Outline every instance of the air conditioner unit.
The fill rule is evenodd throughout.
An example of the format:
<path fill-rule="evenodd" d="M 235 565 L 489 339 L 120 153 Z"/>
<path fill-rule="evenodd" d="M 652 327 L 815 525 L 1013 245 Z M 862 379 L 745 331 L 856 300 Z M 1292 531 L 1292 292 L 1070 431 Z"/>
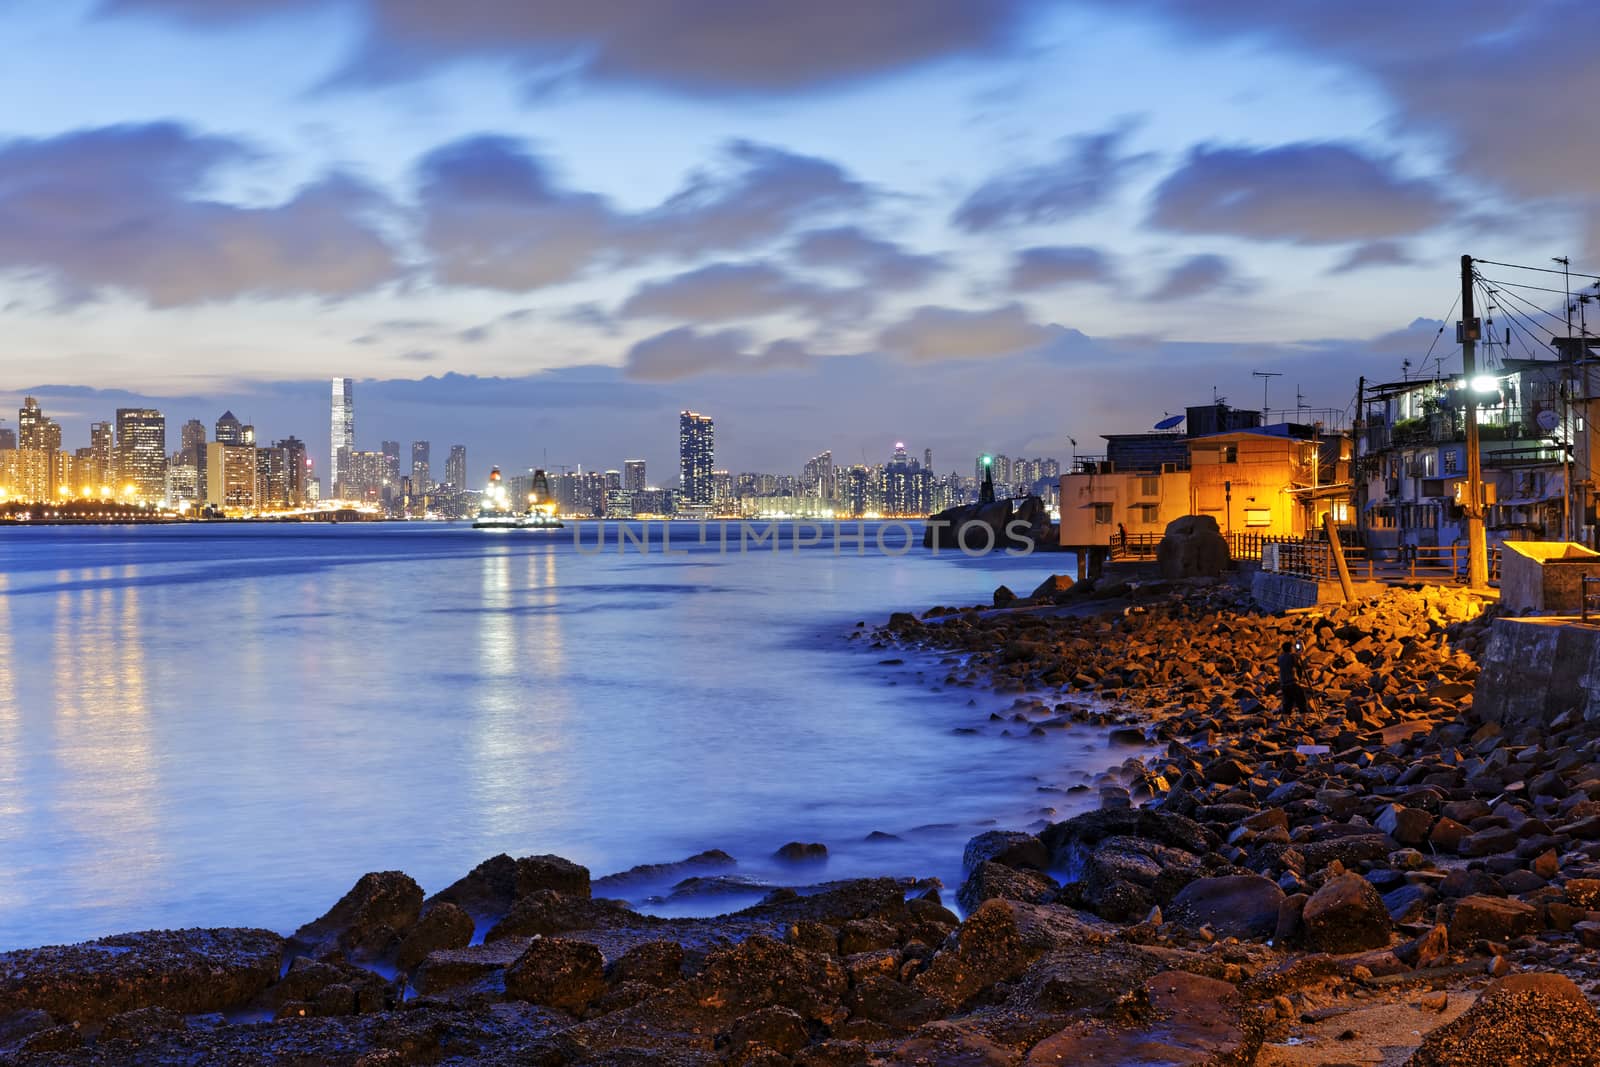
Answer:
<path fill-rule="evenodd" d="M 1162 474 L 1175 473 L 1178 466 L 1175 462 L 1165 462 L 1160 465 L 1160 470 Z"/>
<path fill-rule="evenodd" d="M 1263 571 L 1274 572 L 1279 571 L 1279 543 L 1268 543 L 1261 546 L 1261 562 Z"/>

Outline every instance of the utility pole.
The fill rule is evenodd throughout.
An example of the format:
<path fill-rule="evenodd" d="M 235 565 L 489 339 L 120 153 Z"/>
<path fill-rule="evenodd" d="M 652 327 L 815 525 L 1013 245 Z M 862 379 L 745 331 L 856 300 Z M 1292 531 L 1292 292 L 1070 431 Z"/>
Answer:
<path fill-rule="evenodd" d="M 1467 499 L 1468 563 L 1468 588 L 1476 590 L 1486 588 L 1488 579 L 1487 552 L 1482 501 L 1482 479 L 1476 396 L 1473 383 L 1476 372 L 1475 344 L 1478 338 L 1479 327 L 1474 314 L 1472 256 L 1463 254 L 1461 258 L 1462 311 L 1461 338 L 1463 357 L 1463 375 L 1466 381 L 1466 439 L 1468 491 Z"/>

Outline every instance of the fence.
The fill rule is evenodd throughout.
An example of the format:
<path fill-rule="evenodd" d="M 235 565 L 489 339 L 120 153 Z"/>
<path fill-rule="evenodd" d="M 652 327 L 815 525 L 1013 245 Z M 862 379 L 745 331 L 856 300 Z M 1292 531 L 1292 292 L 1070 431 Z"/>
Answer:
<path fill-rule="evenodd" d="M 1351 579 L 1378 580 L 1412 579 L 1439 582 L 1466 581 L 1468 553 L 1466 545 L 1426 546 L 1406 546 L 1396 561 L 1377 561 L 1363 544 L 1353 543 L 1356 531 L 1340 529 L 1340 538 Z M 1328 542 L 1320 538 L 1238 532 L 1224 534 L 1232 559 L 1260 561 L 1267 546 L 1275 546 L 1278 572 L 1323 580 L 1335 580 L 1339 572 Z M 1110 561 L 1154 560 L 1163 535 L 1145 533 L 1112 538 L 1108 554 Z M 1499 581 L 1501 550 L 1497 547 L 1488 550 L 1489 581 Z"/>
<path fill-rule="evenodd" d="M 1581 618 L 1584 623 L 1591 622 L 1591 613 L 1600 618 L 1600 576 L 1583 575 L 1580 579 L 1581 601 Z"/>

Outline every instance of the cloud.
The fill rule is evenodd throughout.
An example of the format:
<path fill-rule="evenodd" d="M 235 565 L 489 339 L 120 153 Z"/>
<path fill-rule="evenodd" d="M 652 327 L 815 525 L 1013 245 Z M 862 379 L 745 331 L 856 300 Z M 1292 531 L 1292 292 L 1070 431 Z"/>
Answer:
<path fill-rule="evenodd" d="M 223 171 L 253 162 L 258 154 L 238 140 L 197 133 L 175 121 L 85 129 L 53 137 L 0 141 L 0 269 L 38 275 L 70 302 L 116 290 L 160 308 L 252 297 L 315 296 L 336 299 L 372 289 L 403 275 L 397 254 L 372 219 L 389 208 L 380 194 L 352 177 L 334 174 L 310 183 L 276 206 L 245 207 L 208 198 L 206 191 Z"/>
<path fill-rule="evenodd" d="M 864 282 L 876 288 L 898 290 L 920 288 L 948 267 L 940 256 L 909 252 L 896 243 L 876 237 L 854 225 L 808 231 L 797 238 L 791 253 L 796 263 L 816 269 L 835 269 L 853 272 Z"/>
<path fill-rule="evenodd" d="M 1375 158 L 1348 144 L 1303 142 L 1262 149 L 1199 146 L 1191 151 L 1185 163 L 1162 182 L 1154 193 L 1150 224 L 1170 231 L 1311 244 L 1369 241 L 1417 233 L 1446 221 L 1453 212 L 1453 206 L 1431 182 L 1399 176 L 1391 159 Z"/>
<path fill-rule="evenodd" d="M 1176 301 L 1224 291 L 1241 291 L 1245 286 L 1236 274 L 1231 262 L 1222 256 L 1211 254 L 1201 254 L 1187 258 L 1172 269 L 1161 283 L 1147 298 L 1152 301 Z"/>
<path fill-rule="evenodd" d="M 827 288 L 794 279 L 777 268 L 763 263 L 716 263 L 665 279 L 642 284 L 623 304 L 617 314 L 623 318 L 655 317 L 707 322 L 716 322 L 757 317 L 784 312 L 795 312 L 816 318 L 833 318 L 848 314 L 867 314 L 871 305 L 870 296 L 857 290 Z"/>
<path fill-rule="evenodd" d="M 456 141 L 429 152 L 418 164 L 423 242 L 433 258 L 435 278 L 445 284 L 521 292 L 574 280 L 597 270 L 664 258 L 687 259 L 710 253 L 751 249 L 777 239 L 815 217 L 868 206 L 874 193 L 829 161 L 747 141 L 733 141 L 724 146 L 718 166 L 693 174 L 680 191 L 649 211 L 624 213 L 599 195 L 566 189 L 524 141 L 486 134 Z"/>
<path fill-rule="evenodd" d="M 1154 157 L 1148 154 L 1124 154 L 1122 148 L 1133 127 L 1126 122 L 1108 131 L 1065 139 L 1061 156 L 1052 162 L 1014 170 L 989 180 L 968 196 L 952 215 L 952 223 L 964 231 L 976 233 L 1008 226 L 1057 222 L 1086 213 L 1107 203 L 1128 176 Z"/>
<path fill-rule="evenodd" d="M 360 17 L 362 40 L 338 80 L 355 83 L 377 83 L 414 78 L 444 65 L 483 59 L 508 63 L 535 86 L 564 74 L 597 82 L 654 86 L 697 95 L 794 93 L 850 83 L 947 58 L 999 53 L 1018 40 L 1028 14 L 1041 0 L 918 0 L 914 3 L 862 3 L 857 0 L 744 0 L 732 3 L 709 0 L 519 0 L 325 0 L 320 6 L 349 8 Z M 274 0 L 106 0 L 101 10 L 111 13 L 151 13 L 203 25 L 267 16 L 286 6 Z M 317 6 L 312 0 L 290 0 L 296 9 Z"/>
<path fill-rule="evenodd" d="M 399 358 L 412 362 L 431 362 L 442 358 L 441 353 L 431 350 L 411 350 L 401 353 Z"/>
<path fill-rule="evenodd" d="M 751 336 L 739 328 L 706 333 L 686 326 L 663 332 L 633 344 L 626 356 L 624 371 L 629 378 L 644 381 L 670 381 L 710 372 L 753 371 L 785 367 L 805 367 L 814 357 L 799 343 L 789 339 L 772 342 L 751 353 Z"/>
<path fill-rule="evenodd" d="M 1022 305 L 1013 303 L 987 310 L 974 311 L 931 305 L 919 306 L 905 319 L 884 329 L 878 337 L 879 346 L 890 353 L 915 361 L 930 361 L 998 357 L 1035 349 L 1050 341 L 1061 332 L 1060 328 L 1033 324 Z"/>
<path fill-rule="evenodd" d="M 1037 246 L 1020 250 L 1014 257 L 1008 283 L 1009 288 L 1016 292 L 1028 292 L 1082 282 L 1111 283 L 1115 278 L 1109 258 L 1101 250 L 1087 246 Z"/>
<path fill-rule="evenodd" d="M 1369 268 L 1413 265 L 1417 262 L 1402 245 L 1392 241 L 1377 241 L 1358 246 L 1327 273 L 1342 274 Z"/>

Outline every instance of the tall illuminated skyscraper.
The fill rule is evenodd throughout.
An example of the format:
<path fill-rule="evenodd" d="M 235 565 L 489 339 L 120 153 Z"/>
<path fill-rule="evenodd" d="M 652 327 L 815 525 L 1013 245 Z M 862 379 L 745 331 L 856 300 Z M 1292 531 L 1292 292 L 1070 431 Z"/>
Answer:
<path fill-rule="evenodd" d="M 353 378 L 333 378 L 332 382 L 331 435 L 331 460 L 329 470 L 329 484 L 336 493 L 340 481 L 340 452 L 355 449 L 353 393 Z"/>
<path fill-rule="evenodd" d="M 624 467 L 622 488 L 631 493 L 636 493 L 646 489 L 646 462 L 642 460 L 625 460 Z"/>
<path fill-rule="evenodd" d="M 714 424 L 712 418 L 684 410 L 680 415 L 680 501 L 690 505 L 711 505 L 714 499 L 713 476 L 714 446 Z"/>
<path fill-rule="evenodd" d="M 445 475 L 445 482 L 458 492 L 467 488 L 466 477 L 466 450 L 464 445 L 452 445 L 446 462 Z"/>
<path fill-rule="evenodd" d="M 419 494 L 425 493 L 431 484 L 430 445 L 429 441 L 413 441 L 411 447 L 411 479 L 414 493 Z"/>
<path fill-rule="evenodd" d="M 123 487 L 132 486 L 136 499 L 153 502 L 163 499 L 166 492 L 166 470 L 167 462 L 165 417 L 159 410 L 126 408 L 116 410 L 118 477 Z"/>

